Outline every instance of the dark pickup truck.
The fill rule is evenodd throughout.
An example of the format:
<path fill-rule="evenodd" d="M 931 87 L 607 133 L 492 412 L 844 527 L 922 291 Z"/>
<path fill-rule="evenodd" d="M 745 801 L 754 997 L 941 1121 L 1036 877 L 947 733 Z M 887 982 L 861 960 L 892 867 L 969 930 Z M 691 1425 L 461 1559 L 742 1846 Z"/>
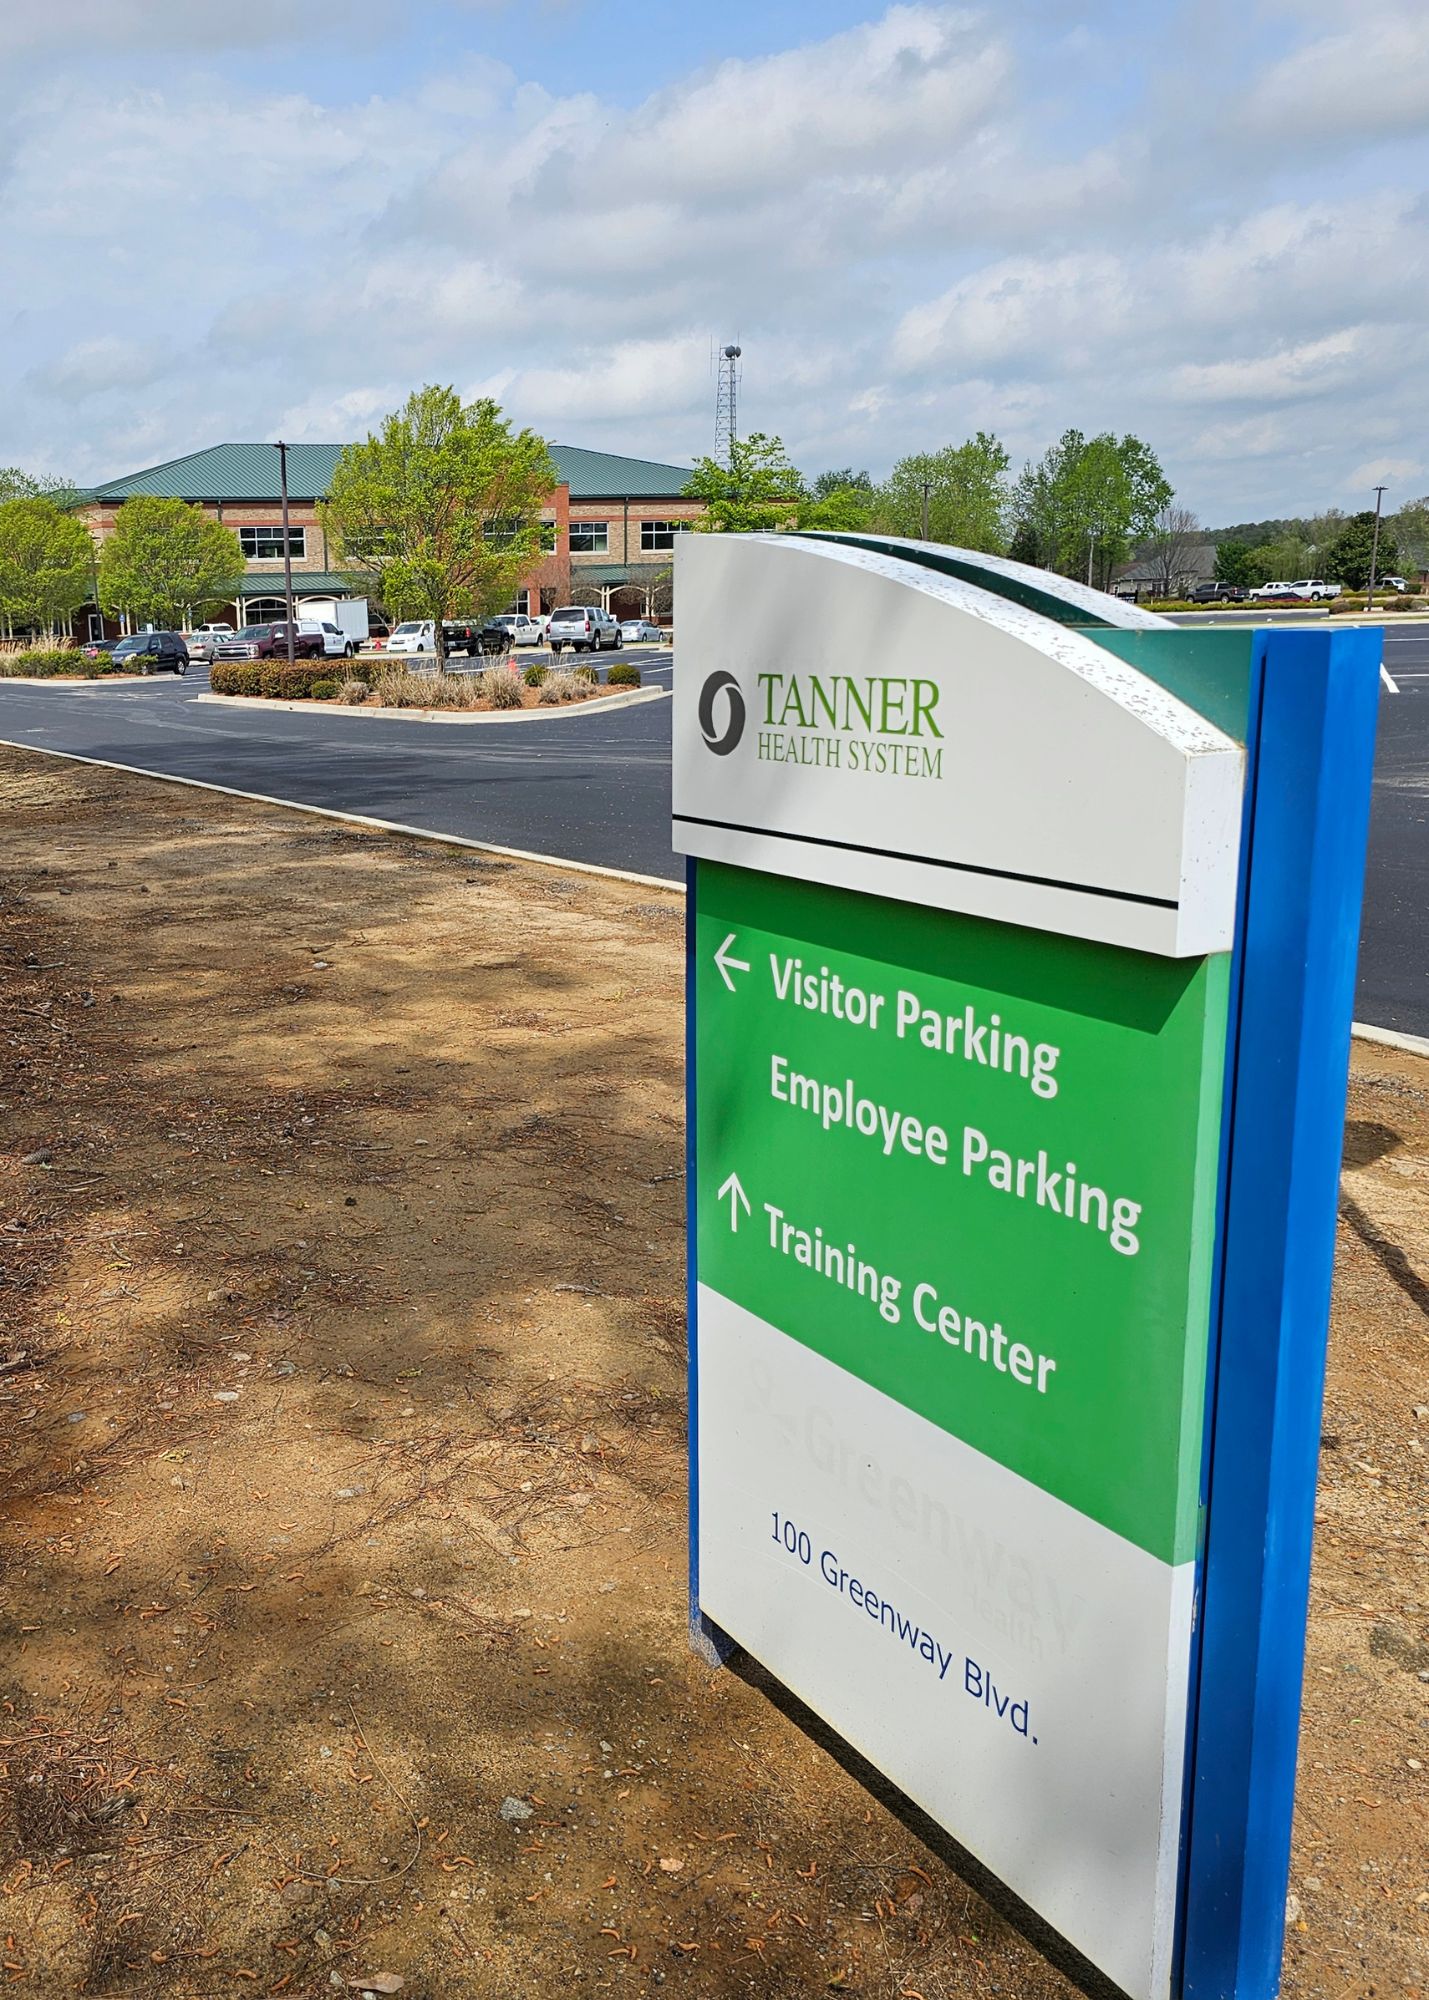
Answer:
<path fill-rule="evenodd" d="M 235 635 L 221 642 L 214 651 L 214 658 L 219 661 L 263 659 L 286 659 L 288 655 L 288 626 L 285 620 L 269 623 L 248 625 Z M 293 625 L 293 659 L 323 657 L 325 652 L 324 640 L 320 627 L 305 627 L 300 620 Z"/>
<path fill-rule="evenodd" d="M 477 655 L 502 655 L 510 650 L 512 639 L 510 629 L 498 619 L 492 618 L 481 623 L 459 620 L 443 622 L 443 633 L 445 650 L 448 656 L 463 654 L 469 657 Z"/>

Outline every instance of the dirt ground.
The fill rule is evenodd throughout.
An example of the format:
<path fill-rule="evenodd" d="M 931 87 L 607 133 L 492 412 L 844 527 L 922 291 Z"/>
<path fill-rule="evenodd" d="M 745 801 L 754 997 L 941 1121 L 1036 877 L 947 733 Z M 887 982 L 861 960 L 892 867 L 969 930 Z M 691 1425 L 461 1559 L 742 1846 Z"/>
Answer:
<path fill-rule="evenodd" d="M 324 1996 L 338 1990 L 535 2000 L 573 1990 L 769 1996 L 843 1991 L 916 2000 L 1069 2000 L 1073 1990 L 949 1863 L 755 1685 L 699 1664 L 685 1640 L 680 899 L 671 893 L 401 841 L 255 805 L 0 750 L 0 1969 L 35 1994 Z M 1284 1994 L 1292 2000 L 1429 1993 L 1429 1499 L 1429 1065 L 1360 1048 L 1352 1094 Z"/>

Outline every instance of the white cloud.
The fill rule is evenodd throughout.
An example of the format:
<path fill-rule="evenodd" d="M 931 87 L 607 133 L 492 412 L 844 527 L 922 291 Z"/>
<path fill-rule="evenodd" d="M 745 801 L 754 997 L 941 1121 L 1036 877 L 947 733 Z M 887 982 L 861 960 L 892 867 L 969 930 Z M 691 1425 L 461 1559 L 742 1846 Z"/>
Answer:
<path fill-rule="evenodd" d="M 1246 95 L 1241 121 L 1262 136 L 1288 137 L 1300 144 L 1319 146 L 1348 133 L 1379 141 L 1401 132 L 1424 133 L 1429 127 L 1429 65 L 1425 59 L 1423 8 L 1369 4 L 1357 7 L 1353 24 L 1286 53 L 1263 74 Z"/>
<path fill-rule="evenodd" d="M 767 55 L 732 54 L 630 102 L 603 94 L 574 60 L 575 89 L 527 79 L 482 56 L 439 57 L 385 82 L 380 25 L 398 18 L 394 0 L 356 0 L 375 41 L 370 61 L 342 52 L 360 87 L 307 88 L 303 63 L 237 71 L 232 10 L 157 0 L 54 0 L 42 29 L 0 23 L 0 47 L 28 62 L 0 135 L 0 337 L 24 393 L 0 412 L 0 456 L 83 476 L 111 475 L 227 437 L 289 435 L 332 441 L 368 427 L 421 380 L 451 381 L 568 441 L 685 459 L 711 443 L 711 338 L 744 339 L 746 423 L 779 431 L 808 467 L 855 460 L 879 471 L 901 452 L 996 428 L 1016 453 L 1038 453 L 1063 427 L 1135 429 L 1155 443 L 1185 498 L 1231 517 L 1334 500 L 1370 459 L 1406 464 L 1428 417 L 1415 336 L 1429 279 L 1429 203 L 1407 153 L 1376 174 L 1375 96 L 1403 145 L 1414 127 L 1418 71 L 1395 59 L 1406 16 L 1400 0 L 1367 0 L 1348 50 L 1342 0 L 1293 0 L 1280 17 L 1272 58 L 1209 102 L 1187 80 L 1198 44 L 1141 47 L 1155 116 L 1119 81 L 1081 103 L 1115 46 L 1110 1 L 1017 0 L 985 14 L 923 0 Z M 288 34 L 331 34 L 338 0 L 294 11 L 256 0 L 240 21 L 244 58 Z M 91 35 L 116 54 L 108 70 L 52 60 L 63 30 L 71 50 Z M 402 57 L 424 48 L 425 0 L 417 0 Z M 1308 117 L 1337 76 L 1342 113 Z M 479 40 L 484 0 L 472 0 L 459 39 Z M 1324 150 L 1323 166 L 1298 145 L 1297 120 Z"/>

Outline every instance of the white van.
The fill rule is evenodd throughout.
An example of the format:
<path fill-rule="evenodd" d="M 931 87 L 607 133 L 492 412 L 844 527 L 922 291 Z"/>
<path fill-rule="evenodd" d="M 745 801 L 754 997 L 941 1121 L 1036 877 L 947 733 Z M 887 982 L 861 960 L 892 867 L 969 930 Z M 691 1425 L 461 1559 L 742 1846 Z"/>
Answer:
<path fill-rule="evenodd" d="M 383 649 L 388 654 L 415 654 L 434 653 L 436 649 L 435 626 L 434 621 L 403 621 L 393 629 Z"/>

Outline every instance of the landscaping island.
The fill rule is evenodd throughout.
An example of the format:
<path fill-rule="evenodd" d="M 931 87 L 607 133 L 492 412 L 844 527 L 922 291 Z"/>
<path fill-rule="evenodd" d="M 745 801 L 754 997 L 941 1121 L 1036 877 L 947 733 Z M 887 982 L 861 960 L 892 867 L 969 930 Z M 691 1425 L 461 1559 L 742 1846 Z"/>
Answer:
<path fill-rule="evenodd" d="M 501 662 L 474 672 L 417 672 L 398 659 L 373 661 L 217 662 L 211 670 L 210 687 L 215 695 L 273 700 L 332 702 L 358 708 L 499 711 L 561 706 L 609 693 L 624 693 L 641 687 L 640 669 L 631 663 L 612 663 L 602 684 L 593 665 L 566 671 L 533 664 L 522 670 Z"/>

